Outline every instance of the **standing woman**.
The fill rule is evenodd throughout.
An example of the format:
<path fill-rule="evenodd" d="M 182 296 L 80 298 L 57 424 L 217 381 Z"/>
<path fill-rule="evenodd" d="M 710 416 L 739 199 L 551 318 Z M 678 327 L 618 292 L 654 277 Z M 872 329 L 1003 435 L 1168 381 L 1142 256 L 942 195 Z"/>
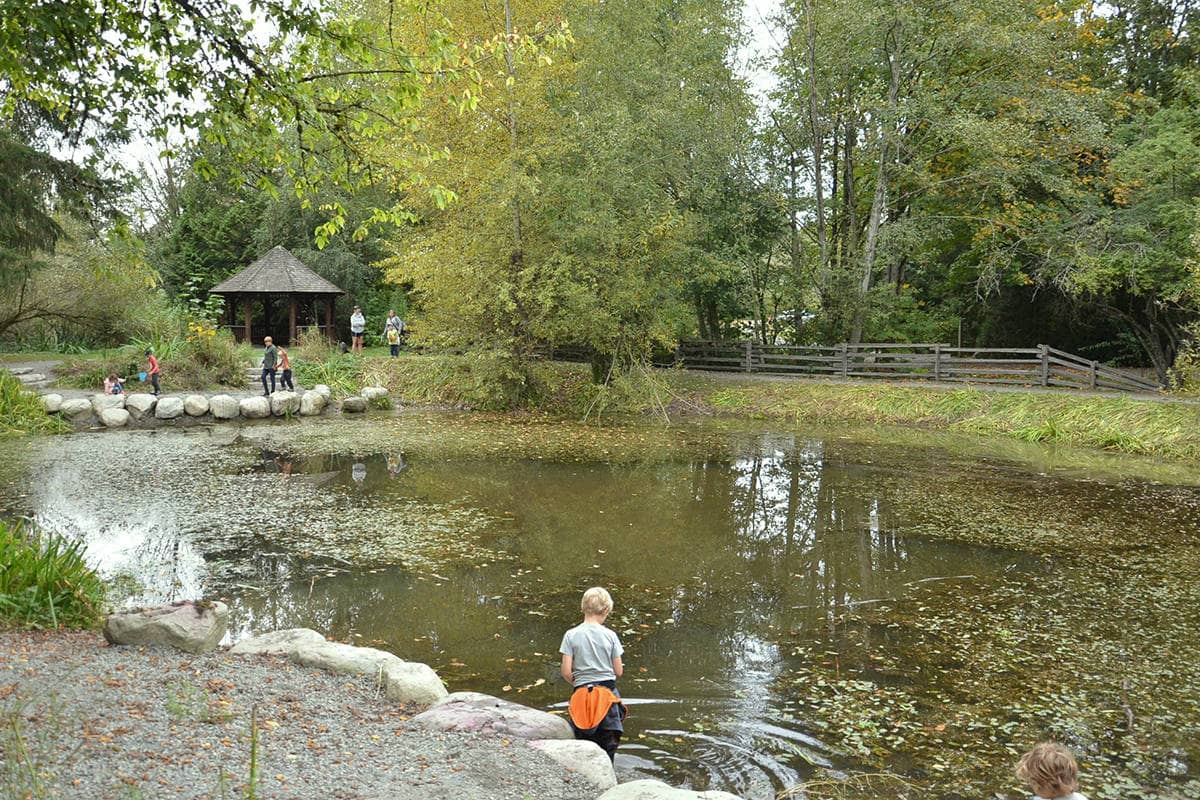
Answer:
<path fill-rule="evenodd" d="M 390 354 L 392 358 L 398 357 L 404 327 L 402 321 L 396 314 L 393 308 L 389 313 L 388 317 L 385 323 L 384 337 L 390 348 Z"/>
<path fill-rule="evenodd" d="M 351 351 L 358 354 L 362 354 L 363 348 L 363 338 L 366 325 L 365 318 L 362 313 L 360 306 L 355 306 L 350 319 L 350 327 L 352 338 L 352 346 Z"/>

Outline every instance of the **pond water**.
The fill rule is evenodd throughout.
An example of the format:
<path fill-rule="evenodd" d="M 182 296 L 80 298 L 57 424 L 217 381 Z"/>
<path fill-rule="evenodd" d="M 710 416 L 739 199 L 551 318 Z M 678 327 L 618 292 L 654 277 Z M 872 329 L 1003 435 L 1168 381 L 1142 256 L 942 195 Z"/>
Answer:
<path fill-rule="evenodd" d="M 939 440 L 707 427 L 681 431 L 580 429 L 423 415 L 376 422 L 286 424 L 78 435 L 40 440 L 19 456 L 9 453 L 2 507 L 85 539 L 89 554 L 135 604 L 201 596 L 226 598 L 233 608 L 234 636 L 299 625 L 434 665 L 453 690 L 479 690 L 547 709 L 561 709 L 567 692 L 557 675 L 559 638 L 578 618 L 578 595 L 591 584 L 609 586 L 617 606 L 610 623 L 626 646 L 624 689 L 632 710 L 617 765 L 624 779 L 640 775 L 762 799 L 810 780 L 889 772 L 890 790 L 855 777 L 862 796 L 895 795 L 908 783 L 944 797 L 1017 796 L 1010 765 L 1021 750 L 1044 735 L 1065 739 L 1081 752 L 1092 797 L 1200 797 L 1200 569 L 1200 506 L 1190 470 L 1032 459 Z"/>

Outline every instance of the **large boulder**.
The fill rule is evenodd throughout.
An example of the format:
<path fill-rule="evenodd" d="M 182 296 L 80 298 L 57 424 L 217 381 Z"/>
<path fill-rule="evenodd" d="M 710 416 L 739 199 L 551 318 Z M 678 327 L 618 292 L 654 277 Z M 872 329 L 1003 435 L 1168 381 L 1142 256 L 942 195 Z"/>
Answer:
<path fill-rule="evenodd" d="M 157 402 L 157 397 L 148 393 L 135 393 L 127 395 L 125 402 L 125 408 L 134 419 L 141 419 L 151 414 L 155 409 Z"/>
<path fill-rule="evenodd" d="M 64 400 L 60 405 L 59 412 L 62 416 L 72 420 L 79 420 L 91 415 L 93 411 L 91 401 L 81 398 Z"/>
<path fill-rule="evenodd" d="M 231 654 L 269 654 L 286 655 L 292 662 L 339 674 L 364 675 L 379 682 L 383 687 L 388 698 L 398 702 L 430 705 L 447 696 L 447 692 L 437 673 L 426 664 L 406 661 L 391 653 L 367 647 L 359 647 L 327 640 L 317 632 L 309 629 L 299 628 L 270 632 L 241 641 L 230 650 Z"/>
<path fill-rule="evenodd" d="M 399 660 L 384 664 L 382 676 L 385 694 L 388 698 L 401 703 L 412 703 L 424 706 L 431 705 L 449 695 L 441 679 L 431 667 L 423 663 Z"/>
<path fill-rule="evenodd" d="M 322 413 L 328 401 L 326 397 L 321 393 L 314 390 L 308 390 L 301 395 L 299 412 L 301 416 L 314 416 Z"/>
<path fill-rule="evenodd" d="M 301 403 L 300 397 L 297 393 L 289 391 L 282 391 L 274 393 L 270 397 L 271 413 L 276 416 L 288 416 L 297 414 L 299 412 Z"/>
<path fill-rule="evenodd" d="M 304 627 L 274 631 L 243 639 L 230 649 L 230 654 L 249 655 L 265 654 L 290 656 L 301 647 L 314 645 L 326 642 L 326 638 L 316 631 Z"/>
<path fill-rule="evenodd" d="M 322 395 L 325 399 L 327 403 L 331 400 L 332 394 L 330 387 L 324 384 L 318 383 L 313 386 L 312 390 Z"/>
<path fill-rule="evenodd" d="M 113 644 L 132 645 L 159 645 L 171 647 L 191 653 L 202 653 L 214 650 L 227 631 L 229 616 L 228 607 L 222 602 L 181 602 L 110 615 L 105 622 L 103 633 L 107 641 Z"/>
<path fill-rule="evenodd" d="M 604 792 L 597 800 L 742 800 L 735 795 L 721 791 L 695 791 L 673 788 L 660 781 L 647 779 L 620 784 Z"/>
<path fill-rule="evenodd" d="M 617 785 L 617 780 L 612 762 L 605 751 L 594 742 L 583 740 L 546 739 L 529 741 L 529 746 L 542 752 L 572 772 L 576 773 L 594 785 L 598 791 L 602 792 Z"/>
<path fill-rule="evenodd" d="M 360 393 L 363 398 L 369 402 L 388 397 L 388 390 L 383 387 L 376 386 L 374 387 L 364 387 Z"/>
<path fill-rule="evenodd" d="M 23 385 L 29 385 L 41 383 L 47 380 L 46 374 L 29 371 L 19 372 L 11 371 Z"/>
<path fill-rule="evenodd" d="M 58 413 L 63 402 L 63 398 L 62 394 L 52 393 L 41 396 L 41 401 L 47 413 Z"/>
<path fill-rule="evenodd" d="M 348 413 L 360 413 L 366 411 L 367 407 L 367 402 L 365 398 L 358 396 L 353 396 L 343 399 L 341 407 L 343 412 Z"/>
<path fill-rule="evenodd" d="M 192 394 L 185 397 L 183 401 L 185 413 L 189 416 L 198 417 L 208 414 L 210 409 L 210 402 L 206 396 L 197 394 Z"/>
<path fill-rule="evenodd" d="M 291 659 L 301 665 L 314 667 L 337 674 L 364 675 L 374 678 L 381 678 L 385 665 L 402 660 L 394 654 L 368 647 L 358 647 L 338 642 L 325 641 L 299 647 L 290 655 Z"/>
<path fill-rule="evenodd" d="M 239 400 L 239 410 L 241 415 L 249 419 L 262 419 L 270 416 L 271 412 L 271 405 L 269 400 L 265 397 L 250 397 Z"/>
<path fill-rule="evenodd" d="M 91 402 L 93 410 L 96 415 L 100 415 L 102 410 L 110 408 L 124 409 L 126 399 L 124 395 L 119 395 L 98 393 L 91 396 Z"/>
<path fill-rule="evenodd" d="M 209 410 L 212 416 L 216 419 L 233 419 L 239 416 L 240 411 L 239 404 L 237 399 L 227 394 L 218 394 L 209 399 Z"/>
<path fill-rule="evenodd" d="M 574 739 L 572 728 L 563 718 L 535 709 L 484 694 L 472 692 L 456 692 L 445 697 L 428 710 L 413 717 L 409 723 L 439 730 L 477 732 L 530 740 L 545 739 Z"/>
<path fill-rule="evenodd" d="M 99 417 L 102 424 L 106 427 L 112 428 L 117 427 L 125 427 L 130 422 L 130 415 L 128 411 L 123 408 L 105 408 L 99 411 Z"/>
<path fill-rule="evenodd" d="M 184 403 L 183 399 L 176 397 L 160 397 L 155 408 L 154 415 L 156 419 L 165 420 L 176 419 L 184 414 Z"/>

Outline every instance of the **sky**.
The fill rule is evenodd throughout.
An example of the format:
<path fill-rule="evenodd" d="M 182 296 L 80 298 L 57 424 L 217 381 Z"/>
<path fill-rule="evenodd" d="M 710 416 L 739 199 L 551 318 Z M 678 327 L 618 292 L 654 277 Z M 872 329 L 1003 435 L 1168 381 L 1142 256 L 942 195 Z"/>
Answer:
<path fill-rule="evenodd" d="M 772 77 L 768 70 L 760 66 L 755 67 L 755 62 L 761 62 L 778 44 L 779 33 L 770 23 L 768 19 L 779 11 L 782 0 L 744 0 L 743 11 L 744 22 L 749 31 L 749 40 L 740 57 L 745 72 L 758 99 L 760 107 L 765 103 L 765 96 L 772 84 Z"/>

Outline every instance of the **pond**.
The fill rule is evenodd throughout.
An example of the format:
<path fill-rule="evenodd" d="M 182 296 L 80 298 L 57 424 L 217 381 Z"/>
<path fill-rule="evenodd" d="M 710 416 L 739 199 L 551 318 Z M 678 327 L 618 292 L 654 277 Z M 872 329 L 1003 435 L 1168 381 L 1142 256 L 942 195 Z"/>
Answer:
<path fill-rule="evenodd" d="M 567 692 L 557 675 L 560 634 L 578 621 L 578 595 L 590 585 L 606 585 L 617 602 L 610 624 L 626 645 L 624 691 L 632 710 L 617 765 L 622 778 L 645 776 L 762 799 L 812 780 L 810 796 L 898 795 L 908 785 L 940 797 L 1018 796 L 1011 763 L 1035 740 L 1053 735 L 1080 751 L 1090 797 L 1200 797 L 1200 473 L 1189 468 L 896 431 L 768 431 L 744 425 L 602 427 L 431 414 L 392 418 L 72 435 L 1 449 L 2 507 L 86 540 L 89 553 L 131 603 L 223 596 L 233 608 L 234 636 L 299 625 L 434 665 L 453 690 L 479 690 L 547 709 L 561 709 Z"/>

